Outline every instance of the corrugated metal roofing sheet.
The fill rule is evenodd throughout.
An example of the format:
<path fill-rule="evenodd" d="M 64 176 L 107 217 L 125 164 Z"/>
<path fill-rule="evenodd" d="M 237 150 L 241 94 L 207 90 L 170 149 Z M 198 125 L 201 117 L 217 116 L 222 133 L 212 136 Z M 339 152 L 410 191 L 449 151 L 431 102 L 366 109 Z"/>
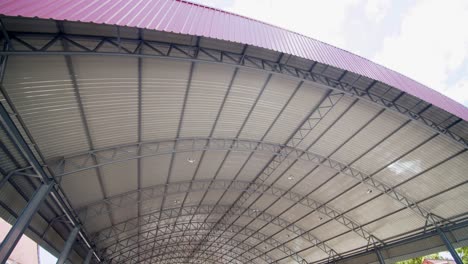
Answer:
<path fill-rule="evenodd" d="M 409 78 L 366 59 L 319 41 L 255 20 L 227 12 L 180 0 L 70 0 L 46 0 L 42 1 L 22 0 L 4 0 L 0 5 L 0 14 L 8 16 L 36 17 L 46 19 L 76 21 L 143 28 L 154 30 L 207 37 L 256 46 L 281 52 L 316 61 L 336 67 L 368 77 L 385 83 L 424 100 L 468 121 L 468 108 L 437 92 Z"/>

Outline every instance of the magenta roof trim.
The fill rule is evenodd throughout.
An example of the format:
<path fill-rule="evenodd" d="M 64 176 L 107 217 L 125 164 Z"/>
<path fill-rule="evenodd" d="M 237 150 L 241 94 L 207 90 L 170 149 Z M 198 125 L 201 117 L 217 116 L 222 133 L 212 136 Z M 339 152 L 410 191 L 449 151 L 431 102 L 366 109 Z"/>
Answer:
<path fill-rule="evenodd" d="M 0 14 L 8 16 L 15 16 L 48 19 L 74 21 L 142 28 L 212 38 L 260 47 L 316 61 L 358 74 L 387 84 L 426 101 L 448 112 L 468 121 L 468 108 L 430 88 L 407 77 L 364 58 L 311 38 L 259 21 L 213 8 L 179 0 L 3 0 L 0 4 Z"/>

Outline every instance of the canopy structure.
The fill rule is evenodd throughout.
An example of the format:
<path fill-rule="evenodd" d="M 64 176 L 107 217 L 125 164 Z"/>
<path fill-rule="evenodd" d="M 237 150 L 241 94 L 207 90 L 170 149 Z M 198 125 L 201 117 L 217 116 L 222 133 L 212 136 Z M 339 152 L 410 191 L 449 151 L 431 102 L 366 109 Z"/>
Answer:
<path fill-rule="evenodd" d="M 355 55 L 302 35 L 248 18 L 188 2 L 175 0 L 47 1 L 6 0 L 0 3 L 1 50 L 0 216 L 15 225 L 0 247 L 0 259 L 7 258 L 15 240 L 23 231 L 59 257 L 59 263 L 309 263 L 389 263 L 430 252 L 468 245 L 468 143 L 468 108 L 396 72 Z"/>

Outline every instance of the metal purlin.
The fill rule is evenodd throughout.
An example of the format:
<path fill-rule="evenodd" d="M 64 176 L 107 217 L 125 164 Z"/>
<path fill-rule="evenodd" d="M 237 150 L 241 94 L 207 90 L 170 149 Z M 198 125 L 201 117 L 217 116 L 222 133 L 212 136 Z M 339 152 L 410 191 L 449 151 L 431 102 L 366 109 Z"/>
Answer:
<path fill-rule="evenodd" d="M 194 235 L 192 234 L 187 235 L 181 234 L 185 231 L 191 231 L 186 229 L 181 229 L 176 232 L 167 234 L 168 237 L 158 239 L 154 238 L 150 239 L 150 242 L 142 245 L 142 247 L 138 253 L 134 252 L 130 250 L 115 257 L 111 258 L 112 262 L 121 263 L 126 263 L 130 262 L 135 261 L 142 258 L 145 259 L 149 259 L 155 257 L 155 254 L 162 253 L 166 250 L 165 247 L 170 247 L 171 245 L 188 242 L 193 244 L 195 247 L 197 242 L 204 237 L 203 234 Z M 238 243 L 238 240 L 230 240 L 230 236 L 226 236 L 221 239 L 221 242 L 216 244 L 214 248 L 225 250 L 231 250 L 235 249 L 241 252 L 236 252 L 237 256 L 245 260 L 251 259 L 247 256 L 241 256 L 242 252 L 244 252 L 252 246 L 247 243 Z M 260 256 L 260 249 L 258 254 Z M 135 258 L 136 255 L 139 258 Z"/>
<path fill-rule="evenodd" d="M 3 84 L 4 72 L 6 59 L 5 55 L 2 54 L 0 78 L 2 87 L 1 91 L 6 101 L 0 103 L 0 108 L 1 118 L 3 125 L 20 151 L 31 165 L 31 167 L 41 179 L 45 187 L 46 186 L 50 186 L 50 191 L 49 193 L 58 206 L 64 213 L 71 224 L 75 227 L 80 227 L 81 225 L 80 221 L 79 221 L 71 208 L 67 199 L 53 177 L 49 177 L 48 173 L 44 169 L 38 160 L 28 144 L 23 137 L 22 133 L 18 129 L 12 119 L 13 115 L 17 120 L 20 125 L 24 126 L 24 123 L 13 106 L 12 103 L 7 94 L 4 93 Z M 77 231 L 79 235 L 89 249 L 93 250 L 85 232 L 81 228 Z M 25 130 L 30 142 L 32 142 L 36 152 L 42 157 L 36 145 L 27 131 L 25 128 Z M 6 34 L 6 41 L 7 41 L 6 48 L 10 50 L 10 43 Z M 3 104 L 7 104 L 13 113 L 9 113 L 6 109 Z M 6 33 L 4 27 L 3 23 L 1 23 L 2 30 L 4 34 Z M 100 260 L 97 254 L 93 253 L 99 262 Z M 24 230 L 18 230 L 14 232 L 18 231 L 22 234 Z M 40 203 L 35 206 L 39 206 L 42 202 Z"/>
<path fill-rule="evenodd" d="M 305 139 L 318 124 L 342 98 L 345 95 L 341 93 L 334 93 L 330 90 L 315 108 L 311 112 L 299 126 L 298 128 L 286 142 L 285 146 L 292 148 L 297 148 L 301 142 Z M 286 151 L 286 154 L 281 156 L 274 156 L 272 159 L 253 180 L 253 184 L 248 187 L 250 188 L 255 188 L 256 184 L 263 184 L 289 156 L 293 151 Z M 251 197 L 252 192 L 249 190 L 242 193 L 240 197 L 234 202 L 231 208 L 218 222 L 222 224 L 227 224 L 232 215 L 238 214 L 237 210 Z M 332 257 L 336 256 L 337 252 L 330 248 L 325 244 L 318 244 L 317 246 L 328 255 Z M 298 255 L 293 255 L 293 259 L 300 263 L 304 263 L 306 261 Z"/>
<path fill-rule="evenodd" d="M 434 128 L 439 131 L 438 132 L 438 133 L 443 134 L 447 134 L 446 131 L 443 131 L 443 129 L 438 129 L 436 125 L 431 125 L 430 122 L 426 122 L 425 120 L 420 118 L 419 116 L 415 115 L 413 115 L 411 111 L 406 111 L 406 110 L 402 113 L 405 114 L 405 112 L 411 116 L 409 117 L 413 120 L 421 120 L 425 123 Z M 396 107 L 393 105 L 389 105 L 391 106 L 386 106 L 388 107 Z M 401 114 L 402 112 L 402 111 L 399 110 L 401 109 L 397 109 Z M 402 202 L 405 203 L 404 199 L 401 199 Z M 374 100 L 375 103 L 376 99 L 373 98 L 370 98 Z M 400 199 L 401 198 L 395 197 L 396 199 Z M 450 133 L 448 133 L 449 137 L 450 135 Z M 455 140 L 459 140 L 457 139 L 455 138 Z M 384 103 L 386 102 L 381 101 Z M 365 94 L 364 94 L 365 96 L 367 95 Z M 370 94 L 369 97 L 371 97 Z M 394 108 L 392 109 L 396 110 Z M 12 53 L 14 53 L 13 51 Z M 331 83 L 333 83 L 332 81 Z M 379 103 L 378 101 L 377 103 Z M 397 108 L 399 108 L 398 106 Z"/>
<path fill-rule="evenodd" d="M 141 40 L 130 38 L 115 38 L 73 34 L 63 34 L 28 32 L 6 32 L 10 40 L 14 40 L 21 49 L 9 49 L 5 51 L 1 51 L 0 55 L 86 55 L 93 54 L 99 56 L 113 56 L 159 58 L 186 61 L 197 61 L 209 63 L 234 65 L 238 67 L 263 71 L 270 73 L 283 75 L 322 84 L 345 93 L 350 96 L 355 96 L 364 100 L 396 112 L 429 128 L 439 134 L 443 134 L 456 143 L 468 149 L 468 143 L 465 139 L 427 117 L 423 117 L 420 112 L 416 112 L 404 106 L 373 93 L 368 89 L 359 88 L 353 83 L 344 82 L 342 78 L 334 79 L 323 74 L 281 63 L 248 55 L 202 47 L 146 40 Z M 56 42 L 63 40 L 72 44 L 75 50 L 67 52 L 50 50 Z M 29 36 L 41 37 L 49 40 L 44 46 L 37 48 L 27 42 L 23 38 Z M 90 40 L 98 44 L 89 48 L 79 43 L 81 40 Z M 101 48 L 105 43 L 116 47 L 115 51 L 102 51 Z M 137 48 L 133 50 L 123 47 L 122 42 L 129 44 L 134 44 Z M 140 53 L 140 46 L 148 47 L 144 53 Z M 177 55 L 171 54 L 175 50 L 179 51 Z M 376 81 L 368 87 L 372 87 L 378 82 Z"/>
<path fill-rule="evenodd" d="M 223 109 L 228 97 L 230 94 L 233 85 L 238 73 L 238 68 L 235 68 L 226 90 L 222 103 L 221 103 L 217 112 L 217 115 L 213 124 L 210 131 L 209 137 L 213 137 L 214 132 L 216 128 L 218 121 Z M 200 161 L 198 162 L 194 172 L 191 180 L 193 181 L 197 175 L 200 167 L 205 156 L 207 150 L 203 150 L 201 155 L 200 157 Z M 189 193 L 185 193 L 184 197 L 182 200 L 180 210 L 184 206 Z M 201 37 L 197 37 L 197 44 L 195 45 L 199 46 L 200 38 Z M 210 144 L 210 141 L 206 141 L 205 147 Z M 176 222 L 177 224 L 178 218 L 176 218 L 174 222 L 174 226 Z"/>
<path fill-rule="evenodd" d="M 199 239 L 203 237 L 202 235 L 198 235 L 194 238 L 189 235 L 180 235 L 181 231 L 175 233 L 172 237 L 155 240 L 154 239 L 153 243 L 144 244 L 140 250 L 137 254 L 123 254 L 111 259 L 112 263 L 129 263 L 136 262 L 140 259 L 144 260 L 156 257 L 158 254 L 162 254 L 166 247 L 170 247 L 174 245 L 183 244 L 189 244 L 195 246 Z M 215 248 L 225 250 L 226 252 L 232 250 L 236 249 L 236 255 L 240 257 L 244 260 L 248 260 L 248 258 L 240 256 L 242 250 L 242 253 L 249 248 L 249 244 L 237 244 L 238 241 L 229 241 L 228 237 L 224 237 L 221 241 L 221 243 L 217 244 Z M 136 255 L 139 258 L 135 258 Z"/>
<path fill-rule="evenodd" d="M 337 221 L 356 233 L 358 235 L 368 241 L 368 244 L 374 245 L 378 243 L 382 243 L 381 241 L 361 226 L 355 229 L 344 221 Z M 363 129 L 374 120 L 384 112 L 384 109 L 379 111 L 362 126 L 341 144 L 325 157 L 326 158 L 330 157 Z M 308 150 L 312 148 L 328 130 L 346 114 L 355 104 L 357 100 L 354 100 L 324 131 L 306 148 Z M 308 216 L 314 212 L 321 212 L 321 209 L 315 209 L 302 216 L 291 223 L 294 224 L 298 222 Z M 304 236 L 308 236 L 311 234 L 311 230 L 307 230 L 306 232 L 302 233 L 292 232 L 298 235 Z M 280 217 L 295 205 L 294 204 L 289 207 L 285 209 L 276 216 Z M 311 171 L 307 172 L 303 179 L 315 171 L 321 164 L 315 166 Z M 320 188 L 321 184 L 311 191 L 303 196 L 307 197 L 310 196 L 316 189 Z M 268 206 L 265 210 L 267 210 L 283 196 L 280 196 Z M 300 180 L 292 186 L 286 191 L 290 191 L 298 184 L 300 184 Z M 282 174 L 269 185 L 274 185 L 280 178 L 284 174 Z M 294 160 L 290 166 L 284 171 L 288 171 L 291 166 L 294 165 L 297 160 Z M 330 207 L 326 205 L 330 202 L 329 201 L 322 203 L 322 207 Z M 329 178 L 330 180 L 340 173 L 336 172 L 334 175 Z M 259 228 L 259 230 L 263 229 L 267 225 L 265 224 Z M 278 231 L 271 235 L 272 237 L 281 232 Z M 260 197 L 259 197 L 253 201 L 251 205 L 255 203 Z M 286 229 L 289 230 L 293 230 L 293 228 L 288 226 Z M 348 222 L 355 222 L 348 218 L 347 218 Z M 337 257 L 338 258 L 342 257 L 339 254 Z M 252 222 L 250 222 L 245 225 L 247 226 Z M 328 216 L 330 214 L 324 214 Z M 355 224 L 359 225 L 358 223 Z"/>
<path fill-rule="evenodd" d="M 127 254 L 127 252 L 138 254 L 138 248 L 134 247 L 121 253 L 121 250 L 128 249 L 129 245 L 135 244 L 139 241 L 151 244 L 150 249 L 154 249 L 154 245 L 159 239 L 154 235 L 158 232 L 161 236 L 165 235 L 169 235 L 174 232 L 195 231 L 201 230 L 208 231 L 212 229 L 216 223 L 214 222 L 189 222 L 187 223 L 177 223 L 174 228 L 173 223 L 168 223 L 141 233 L 140 235 L 136 235 L 129 237 L 111 245 L 105 249 L 106 253 L 106 256 L 114 258 L 119 256 L 119 254 Z M 227 232 L 234 234 L 240 233 L 245 235 L 249 235 L 256 232 L 255 230 L 247 229 L 242 230 L 242 226 L 232 226 Z M 264 240 L 267 244 L 272 243 L 280 243 L 274 239 L 267 239 L 266 235 L 260 233 L 255 235 L 255 240 Z M 257 248 L 255 254 L 260 256 L 263 260 L 270 262 L 274 260 L 267 254 L 263 254 Z M 202 236 L 205 237 L 204 233 Z"/>
<path fill-rule="evenodd" d="M 179 208 L 166 209 L 161 212 L 153 212 L 142 217 L 142 219 L 135 218 L 119 224 L 118 227 L 106 229 L 97 234 L 96 235 L 98 239 L 95 243 L 103 243 L 107 244 L 106 240 L 111 239 L 120 234 L 130 232 L 140 227 L 143 232 L 156 227 L 161 222 L 183 216 L 200 215 L 207 215 L 213 211 L 217 214 L 224 214 L 229 208 L 229 206 L 216 205 L 203 205 L 201 206 L 190 206 Z M 253 219 L 258 219 L 265 222 L 270 222 L 274 225 L 284 228 L 290 226 L 299 233 L 303 233 L 306 232 L 296 225 L 291 225 L 288 221 L 267 213 L 251 209 L 247 210 L 242 209 L 244 213 L 242 216 Z M 111 248 L 115 244 L 120 243 L 127 238 L 120 238 L 118 242 L 109 245 L 105 248 Z M 116 250 L 112 250 L 109 254 L 114 254 Z M 158 219 L 157 216 L 161 214 L 162 218 Z M 133 245 L 126 244 L 127 247 L 132 247 Z"/>
<path fill-rule="evenodd" d="M 63 52 L 51 51 L 47 51 L 54 43 L 64 36 L 53 34 L 37 33 L 29 34 L 21 33 L 20 35 L 48 36 L 51 40 L 40 49 L 35 48 L 17 36 L 18 33 L 12 33 L 12 38 L 16 40 L 29 50 L 30 51 L 18 51 L 12 50 L 0 52 L 1 55 L 69 55 L 92 54 L 103 56 L 127 56 L 156 57 L 179 60 L 200 61 L 211 63 L 231 64 L 240 67 L 254 68 L 259 70 L 281 74 L 314 82 L 324 84 L 336 90 L 342 91 L 349 95 L 358 97 L 384 107 L 405 116 L 410 120 L 426 126 L 430 128 L 438 134 L 444 135 L 467 148 L 468 144 L 464 139 L 445 128 L 440 126 L 434 122 L 402 106 L 395 103 L 379 97 L 367 90 L 365 91 L 348 83 L 335 80 L 323 75 L 290 66 L 245 55 L 240 56 L 239 54 L 198 47 L 201 52 L 197 53 L 211 54 L 211 60 L 201 59 L 193 56 L 185 52 L 186 57 L 171 57 L 170 49 L 165 53 L 160 50 L 162 45 L 167 45 L 167 43 L 144 41 L 144 45 L 149 47 L 155 53 L 151 54 L 138 54 L 123 47 L 119 52 L 99 52 L 99 48 L 105 43 L 109 43 L 117 47 L 115 42 L 108 38 L 104 38 L 75 35 L 65 38 L 82 51 Z M 391 192 L 390 197 L 405 205 L 432 223 L 438 223 L 428 212 L 401 195 L 394 192 L 391 187 L 381 185 L 372 180 L 369 184 L 363 176 L 351 172 L 352 176 L 365 183 L 371 186 L 380 185 L 377 189 L 386 194 Z M 98 45 L 92 49 L 85 47 L 77 42 L 72 40 L 75 37 L 98 40 Z M 179 45 L 178 50 L 188 49 L 191 50 L 197 49 L 197 47 L 183 45 Z M 136 41 L 133 39 L 124 39 L 129 42 Z M 171 43 L 171 47 L 178 46 Z M 215 56 L 210 53 L 217 53 Z M 246 65 L 246 61 L 251 62 Z M 125 40 L 121 38 L 120 41 Z"/>

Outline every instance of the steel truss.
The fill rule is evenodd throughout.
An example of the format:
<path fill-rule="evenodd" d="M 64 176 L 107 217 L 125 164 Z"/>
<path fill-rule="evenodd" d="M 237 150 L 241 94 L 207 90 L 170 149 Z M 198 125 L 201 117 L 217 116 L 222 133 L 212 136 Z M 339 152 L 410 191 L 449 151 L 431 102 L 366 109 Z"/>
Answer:
<path fill-rule="evenodd" d="M 61 35 L 49 34 L 32 34 L 34 35 L 47 36 L 51 38 L 49 42 L 41 48 L 37 48 L 30 44 L 23 37 L 25 33 L 10 33 L 10 37 L 14 41 L 21 43 L 21 45 L 15 45 L 16 48 L 24 48 L 24 50 L 13 50 L 10 44 L 10 50 L 0 53 L 4 55 L 79 55 L 92 53 L 98 55 L 149 57 L 158 57 L 172 59 L 179 59 L 195 61 L 201 61 L 213 63 L 224 63 L 231 64 L 241 67 L 246 67 L 283 74 L 327 85 L 333 88 L 378 104 L 384 107 L 398 112 L 408 117 L 412 120 L 417 120 L 433 129 L 439 134 L 446 135 L 461 144 L 466 148 L 468 143 L 465 140 L 431 121 L 415 113 L 410 110 L 356 87 L 313 72 L 295 68 L 290 66 L 254 57 L 227 52 L 197 47 L 170 44 L 141 40 L 119 39 L 117 43 L 111 38 L 82 36 L 59 34 Z M 390 187 L 376 181 L 369 176 L 361 173 L 354 175 L 351 168 L 349 168 L 351 176 L 371 186 L 401 203 L 429 221 L 432 224 L 437 225 L 440 221 L 434 218 L 429 212 L 415 203 L 396 192 Z M 61 52 L 53 51 L 50 49 L 57 41 L 68 42 L 73 46 L 74 51 Z M 103 51 L 99 48 L 106 43 L 115 46 L 123 47 L 117 51 Z M 86 47 L 78 42 L 85 40 L 95 39 L 97 45 L 92 49 Z M 126 48 L 132 40 L 136 44 L 135 52 Z M 337 171 L 350 175 L 344 172 L 348 167 L 344 165 Z M 148 53 L 144 53 L 152 50 L 154 54 Z M 201 58 L 198 54 L 205 54 Z M 147 46 L 147 50 L 142 48 Z"/>
<path fill-rule="evenodd" d="M 165 220 L 179 217 L 197 215 L 206 215 L 213 211 L 216 214 L 224 214 L 229 210 L 230 206 L 224 205 L 202 205 L 200 206 L 188 206 L 166 209 L 148 214 L 126 221 L 105 229 L 95 234 L 94 241 L 98 245 L 102 243 L 106 244 L 106 240 L 115 238 L 123 233 L 128 233 L 139 228 L 143 231 L 148 229 L 155 228 L 162 222 L 164 223 Z M 273 215 L 253 209 L 249 209 L 241 216 L 249 218 L 257 219 L 268 222 L 286 229 L 287 229 L 289 225 L 291 230 L 298 235 L 305 234 L 305 231 L 297 225 L 292 225 L 286 220 L 279 218 L 278 219 Z M 308 237 L 304 236 L 302 237 L 313 244 L 318 243 L 317 241 L 310 241 Z M 159 213 L 162 216 L 159 218 Z"/>
<path fill-rule="evenodd" d="M 281 197 L 294 203 L 300 204 L 318 212 L 331 219 L 336 221 L 345 226 L 362 237 L 368 237 L 371 235 L 362 228 L 360 224 L 356 222 L 344 214 L 326 205 L 324 205 L 306 196 L 290 191 L 286 191 L 275 186 L 259 185 L 256 184 L 255 188 L 247 189 L 251 182 L 242 181 L 220 180 L 211 181 L 209 180 L 196 180 L 198 181 L 173 183 L 167 185 L 169 191 L 167 195 L 188 192 L 216 190 L 224 190 L 244 192 L 248 191 L 257 193 L 270 195 L 276 197 Z M 92 217 L 108 213 L 106 203 L 113 209 L 130 207 L 143 201 L 161 197 L 164 185 L 158 185 L 145 189 L 127 193 L 123 195 L 116 196 L 104 201 L 87 206 L 77 211 L 83 220 Z M 129 221 L 120 225 L 116 225 L 97 234 L 94 238 L 95 242 L 104 240 L 120 232 L 123 232 L 133 228 L 136 222 Z M 296 226 L 292 225 L 287 227 L 290 232 L 307 237 L 307 233 L 302 233 Z M 148 216 L 140 219 L 143 223 L 156 220 L 151 213 Z M 251 212 L 254 210 L 248 210 L 243 214 L 260 216 L 261 212 Z M 162 213 L 172 216 L 175 212 L 171 209 L 162 211 Z M 284 224 L 279 218 L 271 221 L 280 225 Z M 138 200 L 136 192 L 141 192 L 141 196 L 144 200 Z M 209 206 L 196 210 L 197 213 L 202 212 Z M 318 242 L 319 241 L 310 237 L 306 240 Z M 182 210 L 193 210 L 191 206 Z M 218 208 L 217 206 L 210 209 Z"/>
<path fill-rule="evenodd" d="M 375 103 L 385 108 L 402 114 L 411 120 L 416 120 L 429 127 L 437 133 L 447 136 L 451 139 L 468 148 L 468 142 L 461 137 L 434 122 L 403 106 L 374 94 L 368 89 L 363 89 L 339 80 L 335 80 L 322 74 L 314 72 L 310 69 L 306 70 L 256 57 L 244 54 L 224 51 L 196 46 L 183 45 L 153 41 L 141 39 L 117 38 L 59 33 L 59 34 L 44 33 L 6 32 L 8 39 L 2 38 L 4 42 L 15 41 L 15 48 L 7 44 L 7 50 L 1 51 L 0 55 L 89 55 L 114 56 L 141 57 L 162 58 L 178 60 L 184 60 L 227 64 L 265 71 L 275 74 L 282 74 L 324 85 L 340 92 Z M 369 185 L 374 185 L 380 191 L 386 194 L 435 224 L 436 220 L 422 208 L 402 195 L 394 192 L 391 187 L 379 183 L 356 170 L 349 168 L 344 164 L 339 164 L 344 169 L 354 170 L 352 176 Z M 74 48 L 69 51 L 56 51 L 55 46 L 58 41 L 67 42 Z M 39 38 L 48 40 L 46 44 L 39 47 L 27 41 L 33 41 Z M 101 49 L 105 43 L 115 47 L 115 50 Z M 133 46 L 133 50 L 128 48 Z M 85 46 L 92 45 L 92 47 Z"/>
<path fill-rule="evenodd" d="M 214 227 L 216 223 L 206 222 L 191 222 L 189 223 L 170 223 L 165 225 L 161 225 L 156 229 L 148 230 L 120 240 L 104 249 L 103 250 L 103 256 L 107 259 L 117 259 L 121 260 L 120 255 L 123 254 L 129 259 L 138 256 L 139 252 L 138 244 L 149 244 L 149 248 L 153 249 L 158 245 L 165 245 L 162 241 L 161 244 L 154 244 L 158 242 L 157 232 L 160 236 L 189 231 L 209 231 Z M 255 233 L 253 238 L 259 241 L 264 241 L 264 243 L 272 247 L 282 244 L 275 239 L 270 239 L 262 233 L 259 233 L 251 229 L 244 229 L 240 226 L 232 226 L 226 231 L 233 235 L 240 234 L 248 236 Z M 267 254 L 263 254 L 263 252 L 256 248 L 252 248 L 247 245 L 245 246 L 239 246 L 251 251 L 250 254 L 257 256 L 270 263 L 274 260 Z M 286 247 L 284 247 L 285 252 L 280 249 L 286 256 L 294 251 Z M 198 236 L 192 234 L 193 239 Z M 219 228 L 226 228 L 224 225 Z M 201 237 L 205 237 L 204 233 Z M 135 247 L 131 247 L 134 245 L 138 245 Z M 130 248 L 130 250 L 125 250 Z"/>
<path fill-rule="evenodd" d="M 127 145 L 123 145 L 90 151 L 67 157 L 51 162 L 49 166 L 56 172 L 57 177 L 60 177 L 99 166 L 150 156 L 160 155 L 178 152 L 187 152 L 207 150 L 222 151 L 228 150 L 249 152 L 258 151 L 268 153 L 276 156 L 273 160 L 259 176 L 260 182 L 264 182 L 268 177 L 285 159 L 306 161 L 330 168 L 338 172 L 354 178 L 363 183 L 368 185 L 389 196 L 404 206 L 409 208 L 425 219 L 429 219 L 431 223 L 436 224 L 439 220 L 434 218 L 428 211 L 400 193 L 395 190 L 390 186 L 373 178 L 369 175 L 345 164 L 309 151 L 303 150 L 287 145 L 276 144 L 258 141 L 238 139 L 196 138 L 185 138 L 181 139 L 143 143 L 143 142 Z M 152 192 L 146 188 L 140 190 L 144 197 Z M 103 201 L 107 202 L 113 200 L 113 203 L 120 196 L 115 196 Z M 95 166 L 93 157 L 96 157 L 99 163 Z M 298 133 L 304 134 L 299 129 Z M 138 153 L 144 153 L 139 156 Z M 299 143 L 296 138 L 297 145 Z"/>
<path fill-rule="evenodd" d="M 347 83 L 342 78 L 332 78 L 320 72 L 314 72 L 313 67 L 305 69 L 286 64 L 257 57 L 243 53 L 238 53 L 202 47 L 198 45 L 186 45 L 154 41 L 141 39 L 124 38 L 119 36 L 114 38 L 98 36 L 57 33 L 17 32 L 5 31 L 8 37 L 3 36 L 2 40 L 9 44 L 7 50 L 0 52 L 0 55 L 30 55 L 34 56 L 41 55 L 87 55 L 160 58 L 180 60 L 198 61 L 208 63 L 226 64 L 278 74 L 328 86 L 336 90 L 373 103 L 401 114 L 430 128 L 439 134 L 445 135 L 468 149 L 468 142 L 460 136 L 430 119 L 422 116 L 420 112 L 416 112 L 398 103 L 394 100 L 390 100 L 374 93 L 369 89 L 379 82 L 375 81 L 367 88 L 358 87 L 353 83 Z M 64 51 L 56 48 L 59 42 L 69 45 L 71 49 Z M 37 42 L 38 38 L 42 41 Z M 15 46 L 11 45 L 14 41 Z"/>
<path fill-rule="evenodd" d="M 341 99 L 344 95 L 341 93 L 333 93 L 330 89 L 313 110 L 311 111 L 287 140 L 280 150 L 281 151 L 287 147 L 288 149 L 284 155 L 278 155 L 273 157 L 249 185 L 248 190 L 255 188 L 257 184 L 263 184 L 290 155 L 294 156 L 294 151 L 319 123 Z M 251 191 L 242 192 L 242 193 L 232 205 L 230 209 L 219 219 L 217 225 L 225 225 L 229 223 L 232 216 L 243 214 L 236 211 L 250 198 L 253 192 Z M 333 258 L 338 255 L 336 251 L 313 236 L 312 234 L 308 233 L 311 238 L 319 243 L 314 243 L 318 248 L 324 252 L 331 258 Z M 297 254 L 295 254 L 291 257 L 299 263 L 307 263 L 304 259 Z M 223 233 L 225 231 L 215 228 L 212 231 Z M 296 160 L 302 155 L 299 155 L 294 159 Z M 200 246 L 205 242 L 201 241 Z M 197 248 L 192 254 L 198 250 Z"/>
<path fill-rule="evenodd" d="M 117 239 L 121 240 L 120 235 L 123 234 L 134 234 L 136 230 L 145 231 L 155 229 L 160 225 L 170 224 L 174 222 L 169 220 L 176 218 L 176 222 L 179 217 L 197 215 L 206 215 L 214 211 L 217 214 L 223 214 L 231 207 L 227 206 L 219 206 L 203 205 L 198 208 L 196 206 L 192 206 L 181 208 L 175 208 L 163 210 L 162 212 L 154 212 L 150 214 L 124 222 L 115 226 L 105 229 L 96 234 L 94 242 L 98 245 L 108 245 L 114 241 L 111 239 Z M 247 218 L 256 219 L 276 225 L 297 235 L 300 236 L 314 245 L 322 242 L 315 240 L 310 241 L 311 237 L 306 235 L 309 234 L 296 225 L 294 225 L 285 220 L 266 213 L 264 213 L 251 209 L 245 212 L 242 216 Z M 245 253 L 252 251 L 255 252 L 252 246 L 251 248 L 247 249 Z M 162 219 L 158 219 L 159 215 L 161 215 Z M 238 241 L 239 245 L 242 241 Z"/>
<path fill-rule="evenodd" d="M 167 261 L 178 259 L 187 259 L 187 250 L 190 250 L 194 247 L 188 246 L 183 245 L 180 247 L 175 246 L 170 249 L 174 252 L 169 256 L 165 256 L 165 254 L 158 255 L 155 259 L 145 259 L 139 263 L 146 264 L 161 263 Z M 220 263 L 216 261 L 216 257 L 221 257 L 223 261 L 222 263 L 226 263 L 231 260 L 236 255 L 231 252 L 227 252 L 228 254 L 224 256 L 220 253 L 209 250 L 207 253 L 194 255 L 190 262 L 183 262 L 186 263 L 194 263 L 194 260 L 199 262 L 199 260 L 210 261 L 213 263 Z M 237 264 L 241 264 L 243 263 L 238 261 Z"/>
<path fill-rule="evenodd" d="M 170 249 L 175 245 L 190 245 L 192 246 L 205 236 L 200 235 L 196 236 L 185 235 L 181 236 L 176 234 L 176 236 L 153 241 L 143 245 L 139 248 L 139 252 L 136 256 L 126 253 L 122 254 L 115 258 L 108 260 L 112 263 L 140 263 L 158 256 L 167 255 L 171 255 L 174 251 Z M 225 252 L 232 252 L 236 255 L 231 258 L 241 258 L 242 261 L 247 262 L 251 257 L 242 256 L 241 253 L 252 247 L 244 243 L 238 246 L 238 240 L 230 240 L 229 237 L 224 237 L 217 245 L 211 248 L 222 250 Z M 125 255 L 132 255 L 129 257 Z"/>

